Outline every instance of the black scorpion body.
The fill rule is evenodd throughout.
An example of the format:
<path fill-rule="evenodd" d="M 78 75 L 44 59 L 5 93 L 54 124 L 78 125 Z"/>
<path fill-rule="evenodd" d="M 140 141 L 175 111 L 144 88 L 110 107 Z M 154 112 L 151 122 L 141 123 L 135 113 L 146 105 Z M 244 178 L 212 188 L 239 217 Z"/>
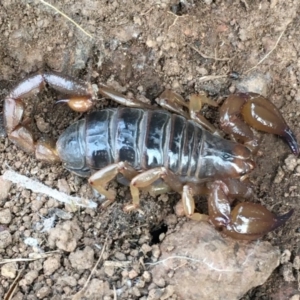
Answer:
<path fill-rule="evenodd" d="M 67 96 L 57 102 L 65 102 L 73 111 L 86 112 L 93 106 L 95 96 L 91 84 L 54 72 L 33 74 L 19 82 L 6 97 L 3 112 L 5 128 L 9 139 L 24 150 L 35 155 L 37 159 L 53 163 L 62 161 L 67 169 L 81 176 L 89 177 L 89 184 L 107 199 L 102 204 L 103 209 L 117 199 L 114 191 L 106 188 L 108 183 L 116 178 L 120 183 L 129 185 L 131 201 L 123 207 L 127 213 L 140 207 L 140 190 L 150 191 L 155 194 L 175 191 L 181 194 L 183 211 L 186 216 L 198 221 L 210 221 L 216 228 L 220 228 L 228 235 L 237 239 L 255 240 L 286 222 L 293 213 L 293 209 L 281 216 L 275 215 L 262 205 L 249 202 L 241 202 L 231 208 L 234 199 L 248 199 L 252 197 L 252 189 L 246 179 L 255 166 L 253 157 L 258 151 L 259 141 L 249 126 L 261 131 L 279 135 L 288 143 L 295 156 L 300 152 L 296 138 L 279 111 L 269 100 L 260 95 L 252 93 L 238 93 L 230 95 L 224 102 L 220 109 L 220 128 L 235 140 L 245 145 L 226 140 L 217 135 L 219 131 L 198 113 L 203 103 L 215 106 L 214 102 L 202 95 L 191 95 L 188 105 L 177 93 L 167 90 L 161 94 L 158 103 L 162 106 L 181 115 L 173 114 L 163 110 L 153 110 L 151 106 L 125 96 L 106 85 L 99 85 L 99 94 L 115 101 L 127 108 L 107 109 L 92 113 L 70 126 L 60 137 L 55 148 L 51 140 L 41 138 L 36 140 L 32 131 L 26 125 L 28 121 L 24 118 L 25 105 L 22 99 L 42 90 L 46 84 Z M 208 216 L 195 211 L 194 195 L 206 195 L 208 199 Z M 209 129 L 213 134 L 203 129 L 202 125 Z M 189 114 L 184 111 L 184 107 L 188 108 Z M 189 116 L 191 120 L 182 117 Z"/>
<path fill-rule="evenodd" d="M 157 167 L 164 166 L 180 177 L 182 182 L 203 182 L 218 175 L 222 176 L 221 167 L 218 163 L 218 157 L 224 162 L 224 157 L 230 159 L 230 152 L 236 144 L 214 135 L 205 130 L 198 124 L 179 115 L 173 114 L 163 110 L 152 110 L 133 108 L 118 108 L 116 109 L 107 109 L 91 113 L 84 119 L 73 124 L 62 134 L 57 143 L 58 152 L 67 169 L 82 176 L 90 176 L 91 171 L 100 169 L 108 165 L 122 161 L 126 161 L 137 170 L 145 170 Z"/>

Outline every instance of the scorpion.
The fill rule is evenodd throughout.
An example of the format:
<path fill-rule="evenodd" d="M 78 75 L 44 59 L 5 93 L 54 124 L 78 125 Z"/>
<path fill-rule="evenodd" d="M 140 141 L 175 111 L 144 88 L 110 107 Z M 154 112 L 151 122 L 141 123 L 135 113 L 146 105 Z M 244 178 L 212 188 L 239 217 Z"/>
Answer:
<path fill-rule="evenodd" d="M 102 206 L 106 207 L 114 201 L 116 196 L 112 191 L 106 189 L 106 185 L 114 179 L 130 187 L 132 201 L 123 207 L 126 212 L 132 211 L 138 208 L 140 204 L 139 190 L 153 191 L 157 194 L 173 191 L 180 193 L 184 212 L 187 217 L 199 221 L 208 221 L 221 231 L 235 239 L 254 240 L 259 238 L 283 224 L 291 217 L 293 209 L 279 217 L 260 204 L 242 201 L 231 209 L 234 199 L 250 199 L 253 195 L 252 188 L 246 179 L 255 166 L 254 157 L 258 151 L 259 141 L 250 126 L 257 130 L 281 136 L 287 143 L 295 155 L 299 155 L 299 148 L 295 137 L 278 110 L 271 102 L 261 95 L 252 93 L 238 93 L 230 95 L 220 107 L 220 127 L 231 139 L 224 139 L 218 130 L 203 117 L 199 112 L 204 103 L 217 106 L 214 101 L 204 96 L 191 95 L 189 103 L 173 91 L 167 90 L 159 97 L 159 104 L 168 110 L 155 108 L 136 99 L 132 99 L 105 85 L 98 85 L 98 93 L 123 105 L 117 108 L 109 108 L 87 114 L 84 119 L 80 119 L 68 127 L 60 136 L 55 145 L 51 140 L 35 138 L 24 119 L 25 104 L 22 99 L 39 92 L 47 85 L 67 97 L 57 102 L 65 102 L 73 111 L 86 112 L 93 106 L 97 94 L 89 83 L 52 71 L 33 74 L 20 81 L 5 97 L 3 115 L 5 127 L 9 140 L 28 153 L 35 154 L 36 158 L 51 163 L 62 161 L 65 168 L 82 177 L 89 177 L 88 181 L 91 186 L 106 198 Z M 195 212 L 194 195 L 204 195 L 208 197 L 208 215 Z"/>

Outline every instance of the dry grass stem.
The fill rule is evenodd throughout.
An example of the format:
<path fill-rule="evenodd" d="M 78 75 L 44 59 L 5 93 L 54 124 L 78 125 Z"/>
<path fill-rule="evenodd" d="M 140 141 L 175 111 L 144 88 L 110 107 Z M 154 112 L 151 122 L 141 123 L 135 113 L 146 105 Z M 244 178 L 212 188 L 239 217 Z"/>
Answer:
<path fill-rule="evenodd" d="M 44 194 L 57 200 L 58 201 L 72 205 L 91 208 L 96 208 L 97 204 L 91 200 L 78 197 L 74 197 L 61 192 L 57 190 L 51 188 L 37 181 L 31 179 L 12 170 L 6 170 L 2 176 L 3 179 L 8 180 L 27 189 L 29 189 L 36 193 Z"/>
<path fill-rule="evenodd" d="M 64 13 L 58 9 L 54 6 L 47 2 L 43 0 L 41 0 L 39 1 L 53 9 L 54 10 L 65 18 L 72 23 L 80 30 L 86 35 L 92 39 L 93 39 L 93 36 L 85 30 L 77 23 L 69 17 Z"/>

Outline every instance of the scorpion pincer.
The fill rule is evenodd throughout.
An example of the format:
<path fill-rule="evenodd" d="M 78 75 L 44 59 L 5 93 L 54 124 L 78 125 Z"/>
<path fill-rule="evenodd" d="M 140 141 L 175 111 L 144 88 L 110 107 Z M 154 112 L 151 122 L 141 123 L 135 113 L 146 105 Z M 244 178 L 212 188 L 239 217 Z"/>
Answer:
<path fill-rule="evenodd" d="M 188 104 L 179 95 L 167 90 L 159 97 L 159 104 L 175 113 L 160 109 L 156 109 L 134 99 L 129 98 L 104 85 L 99 85 L 99 94 L 128 107 L 110 108 L 90 113 L 84 118 L 71 125 L 59 138 L 55 145 L 46 139 L 36 140 L 23 120 L 24 106 L 22 99 L 40 91 L 47 85 L 68 96 L 58 102 L 66 102 L 73 110 L 81 112 L 89 110 L 93 106 L 94 95 L 90 84 L 53 72 L 32 75 L 23 80 L 12 89 L 5 99 L 4 110 L 4 123 L 9 139 L 27 152 L 34 153 L 37 158 L 48 162 L 62 161 L 67 169 L 82 177 L 89 177 L 89 182 L 93 188 L 106 197 L 104 208 L 115 200 L 115 194 L 106 188 L 107 183 L 115 178 L 130 187 L 132 201 L 124 207 L 125 211 L 131 211 L 140 206 L 139 189 L 145 189 L 159 194 L 172 190 L 181 194 L 185 215 L 193 220 L 208 221 L 233 238 L 254 240 L 285 223 L 292 216 L 293 210 L 281 216 L 276 216 L 260 204 L 241 202 L 232 209 L 231 205 L 234 199 L 250 199 L 253 191 L 245 179 L 255 166 L 253 158 L 258 149 L 258 141 L 249 125 L 259 130 L 279 135 L 286 141 L 295 155 L 300 154 L 297 141 L 276 107 L 261 95 L 250 93 L 240 93 L 229 96 L 220 109 L 220 128 L 231 136 L 232 140 L 227 140 L 221 137 L 219 131 L 199 114 L 202 103 L 216 104 L 203 95 L 192 95 Z M 195 212 L 194 195 L 207 195 L 209 216 Z M 189 116 L 185 111 L 189 108 Z"/>

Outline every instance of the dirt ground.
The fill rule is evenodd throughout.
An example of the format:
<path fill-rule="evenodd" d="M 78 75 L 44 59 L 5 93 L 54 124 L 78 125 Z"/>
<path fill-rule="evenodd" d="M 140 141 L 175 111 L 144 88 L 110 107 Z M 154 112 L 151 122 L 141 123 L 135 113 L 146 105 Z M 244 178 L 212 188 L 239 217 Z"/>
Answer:
<path fill-rule="evenodd" d="M 54 70 L 86 80 L 94 84 L 106 83 L 125 93 L 145 96 L 152 101 L 166 88 L 170 88 L 187 98 L 190 93 L 204 91 L 219 103 L 238 88 L 241 80 L 257 76 L 271 100 L 280 110 L 300 142 L 299 116 L 300 94 L 298 88 L 300 77 L 300 63 L 299 59 L 300 35 L 299 1 L 258 0 L 148 1 L 134 1 L 74 0 L 51 1 L 52 5 L 67 15 L 82 28 L 85 32 L 42 1 L 32 0 L 23 1 L 1 0 L 0 5 L 0 91 L 2 100 L 14 85 L 28 74 L 43 70 Z M 16 263 L 18 269 L 25 268 L 13 299 L 66 299 L 82 289 L 103 249 L 102 261 L 82 299 L 155 299 L 148 295 L 160 285 L 152 281 L 150 272 L 144 264 L 159 256 L 159 244 L 168 230 L 175 230 L 188 220 L 174 216 L 174 206 L 179 198 L 175 193 L 154 198 L 144 194 L 141 208 L 144 213 L 123 213 L 122 207 L 130 198 L 128 188 L 112 183 L 119 199 L 106 210 L 81 209 L 60 203 L 51 198 L 32 192 L 12 184 L 8 193 L 1 198 L 0 232 L 8 228 L 9 236 L 5 249 L 0 249 L 0 258 L 26 258 L 33 252 L 57 250 L 57 240 L 61 237 L 64 250 L 42 260 L 13 263 L 5 269 L 5 276 L 0 276 L 0 298 L 2 299 L 13 283 Z M 267 235 L 264 239 L 279 247 L 284 255 L 283 264 L 276 270 L 265 284 L 249 292 L 243 299 L 297 299 L 298 292 L 300 246 L 300 211 L 298 205 L 300 194 L 299 180 L 300 162 L 291 155 L 287 146 L 277 137 L 265 134 L 262 140 L 262 156 L 257 159 L 257 167 L 251 178 L 255 185 L 256 199 L 275 213 L 283 213 L 294 207 L 295 212 L 291 220 L 282 228 Z M 44 183 L 49 186 L 74 195 L 95 198 L 85 179 L 75 176 L 58 164 L 50 166 L 26 154 L 5 139 L 0 142 L 0 174 L 10 168 L 19 173 Z M 52 107 L 59 95 L 48 89 L 27 103 L 28 110 L 43 132 L 55 138 L 79 116 L 63 105 Z M 203 114 L 217 126 L 218 111 L 204 106 Z M 59 231 L 49 233 L 43 226 L 44 220 L 52 220 Z M 117 105 L 101 98 L 94 109 Z M 237 71 L 241 78 L 236 80 L 226 75 Z M 199 208 L 206 209 L 205 202 L 200 201 Z M 174 294 L 170 294 L 168 299 L 180 299 Z M 114 264 L 115 260 L 119 262 L 118 268 Z M 205 76 L 215 76 L 210 80 Z"/>

